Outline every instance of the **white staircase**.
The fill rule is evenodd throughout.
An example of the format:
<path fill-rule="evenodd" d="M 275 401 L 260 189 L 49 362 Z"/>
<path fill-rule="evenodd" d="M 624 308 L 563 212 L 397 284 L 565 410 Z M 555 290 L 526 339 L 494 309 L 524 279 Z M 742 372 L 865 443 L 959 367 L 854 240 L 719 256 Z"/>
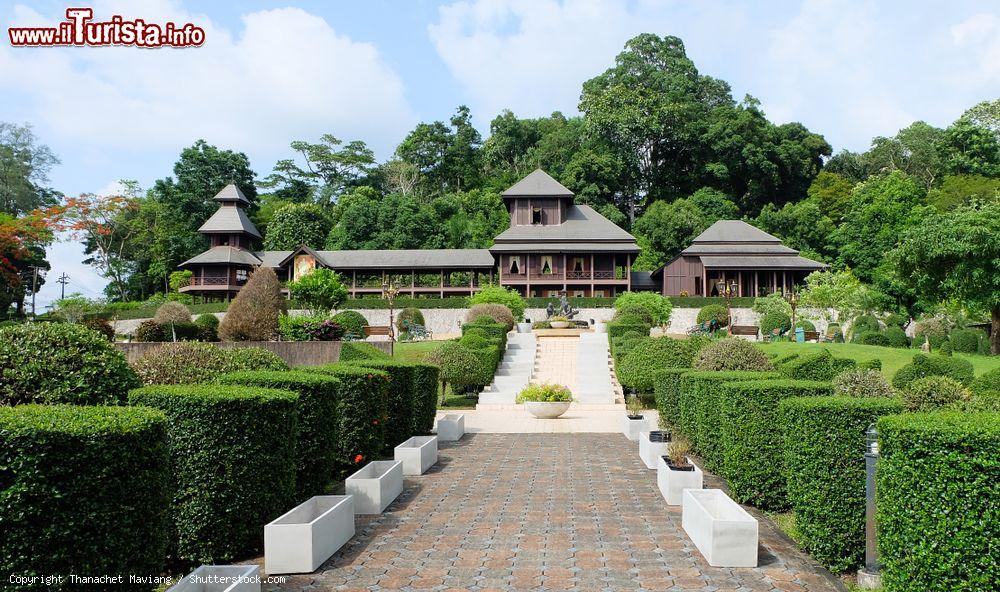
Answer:
<path fill-rule="evenodd" d="M 574 393 L 577 402 L 581 405 L 614 405 L 616 398 L 609 365 L 609 347 L 607 335 L 602 333 L 583 333 L 580 337 L 577 348 L 576 381 Z"/>
<path fill-rule="evenodd" d="M 528 384 L 532 377 L 535 363 L 536 349 L 536 336 L 532 333 L 513 333 L 508 336 L 507 347 L 503 358 L 492 383 L 479 395 L 477 409 L 501 408 L 514 406 L 517 394 Z"/>

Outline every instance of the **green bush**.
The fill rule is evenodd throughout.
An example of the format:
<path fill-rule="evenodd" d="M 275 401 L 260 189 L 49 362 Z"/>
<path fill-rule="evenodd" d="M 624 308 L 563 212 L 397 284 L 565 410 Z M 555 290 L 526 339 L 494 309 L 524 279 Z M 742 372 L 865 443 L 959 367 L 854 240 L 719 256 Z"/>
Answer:
<path fill-rule="evenodd" d="M 212 342 L 218 341 L 218 333 L 219 319 L 213 314 L 204 313 L 197 317 L 194 323 L 199 328 L 199 341 Z"/>
<path fill-rule="evenodd" d="M 256 347 L 224 349 L 212 344 L 193 342 L 166 343 L 146 353 L 132 364 L 132 365 L 143 384 L 192 384 L 212 381 L 217 375 L 232 372 L 255 370 L 288 370 L 287 364 L 270 351 Z"/>
<path fill-rule="evenodd" d="M 295 449 L 295 469 L 296 499 L 304 499 L 325 493 L 337 464 L 338 395 L 340 390 L 340 384 L 335 378 L 314 373 L 295 371 L 242 371 L 219 376 L 217 382 L 225 385 L 270 388 L 294 392 L 297 396 L 298 436 Z"/>
<path fill-rule="evenodd" d="M 637 320 L 642 323 L 653 325 L 653 315 L 644 307 L 637 304 L 629 304 L 616 309 L 614 316 L 612 318 L 612 322 L 619 321 L 624 318 L 628 319 Z"/>
<path fill-rule="evenodd" d="M 296 394 L 283 390 L 217 385 L 158 385 L 135 389 L 129 393 L 130 404 L 160 409 L 167 414 L 172 479 L 173 500 L 170 505 L 172 556 L 181 561 L 199 563 L 223 563 L 261 551 L 263 525 L 285 512 L 294 500 L 295 470 L 294 455 L 297 430 Z"/>
<path fill-rule="evenodd" d="M 864 331 L 859 333 L 855 333 L 852 337 L 852 342 L 864 345 L 890 347 L 891 343 L 887 336 L 884 333 L 876 331 Z"/>
<path fill-rule="evenodd" d="M 720 388 L 725 384 L 738 381 L 766 380 L 780 378 L 777 372 L 713 371 L 694 371 L 681 376 L 679 405 L 683 424 L 682 432 L 699 452 L 709 470 L 718 471 L 723 469 L 723 461 Z"/>
<path fill-rule="evenodd" d="M 897 326 L 891 325 L 884 330 L 882 334 L 885 338 L 886 343 L 889 347 L 902 348 L 909 348 L 911 344 L 910 340 L 903 329 Z"/>
<path fill-rule="evenodd" d="M 138 378 L 129 366 L 124 355 L 101 335 L 85 327 L 66 323 L 32 323 L 0 328 L 0 405 L 15 405 L 27 403 L 66 403 L 82 405 L 116 404 L 124 401 L 128 389 L 139 385 Z"/>
<path fill-rule="evenodd" d="M 425 435 L 430 433 L 433 428 L 437 409 L 437 386 L 439 379 L 439 368 L 431 363 L 415 363 L 413 366 L 416 398 L 413 403 L 414 435 Z"/>
<path fill-rule="evenodd" d="M 114 341 L 115 335 L 114 329 L 107 320 L 99 318 L 90 318 L 82 320 L 79 324 L 100 334 L 109 342 Z"/>
<path fill-rule="evenodd" d="M 728 326 L 730 321 L 728 309 L 723 304 L 713 304 L 702 307 L 698 312 L 696 320 L 698 324 L 709 322 L 715 320 L 717 328 L 722 328 Z"/>
<path fill-rule="evenodd" d="M 776 311 L 767 313 L 760 318 L 759 325 L 760 331 L 762 335 L 772 335 L 777 328 L 779 334 L 783 334 L 790 330 L 791 324 L 791 320 L 789 316 L 783 312 Z"/>
<path fill-rule="evenodd" d="M 908 387 L 915 380 L 928 376 L 946 376 L 965 385 L 971 385 L 974 378 L 974 370 L 970 362 L 965 359 L 934 355 L 915 354 L 911 362 L 899 369 L 893 377 L 892 382 L 894 388 L 901 391 Z"/>
<path fill-rule="evenodd" d="M 804 331 L 813 332 L 817 331 L 815 324 L 811 321 L 807 319 L 797 319 L 795 324 L 796 328 L 800 328 Z"/>
<path fill-rule="evenodd" d="M 737 338 L 728 338 L 713 342 L 700 349 L 693 363 L 694 369 L 705 371 L 770 371 L 775 369 L 767 356 L 758 348 L 748 341 Z"/>
<path fill-rule="evenodd" d="M 139 324 L 134 333 L 134 340 L 140 342 L 163 342 L 169 340 L 167 329 L 161 325 L 152 320 L 146 320 Z"/>
<path fill-rule="evenodd" d="M 362 341 L 353 342 L 346 341 L 341 344 L 340 356 L 339 361 L 367 360 L 376 359 L 389 359 L 390 355 L 370 343 Z"/>
<path fill-rule="evenodd" d="M 349 335 L 355 339 L 364 339 L 365 335 L 365 329 L 369 324 L 367 320 L 362 314 L 352 310 L 344 310 L 332 316 L 332 320 L 338 323 L 345 330 L 345 336 Z"/>
<path fill-rule="evenodd" d="M 633 389 L 641 393 L 652 393 L 654 389 L 654 372 L 662 368 L 677 367 L 690 368 L 699 348 L 705 345 L 705 340 L 693 338 L 681 340 L 666 337 L 652 338 L 648 337 L 640 339 L 631 346 L 625 346 L 629 349 L 623 356 L 616 368 L 617 377 L 622 386 Z"/>
<path fill-rule="evenodd" d="M 636 314 L 636 307 L 644 310 L 649 317 L 648 324 L 653 325 L 665 325 L 669 323 L 673 307 L 671 300 L 655 292 L 637 292 L 627 291 L 618 296 L 613 303 L 616 310 L 616 317 L 620 314 L 625 314 L 625 309 L 632 309 L 632 314 Z"/>
<path fill-rule="evenodd" d="M 406 332 L 407 329 L 407 325 L 417 325 L 424 326 L 426 323 L 423 315 L 419 308 L 413 307 L 406 307 L 399 311 L 396 317 L 396 328 L 401 333 Z"/>
<path fill-rule="evenodd" d="M 490 318 L 485 318 L 481 317 L 470 323 L 462 324 L 462 332 L 463 336 L 469 329 L 475 329 L 487 336 L 498 340 L 501 345 L 505 346 L 508 332 L 506 326 L 495 322 Z"/>
<path fill-rule="evenodd" d="M 882 369 L 882 362 L 880 358 L 872 358 L 858 362 L 858 368 L 863 369 L 879 370 L 880 372 Z"/>
<path fill-rule="evenodd" d="M 810 555 L 835 573 L 859 568 L 863 563 L 865 540 L 865 431 L 879 417 L 901 412 L 902 408 L 898 400 L 884 398 L 821 397 L 795 398 L 781 400 L 780 407 L 784 437 L 783 451 L 788 499 L 795 516 L 800 542 Z"/>
<path fill-rule="evenodd" d="M 514 328 L 516 320 L 513 314 L 509 308 L 502 304 L 475 304 L 467 312 L 465 317 L 466 323 L 474 323 L 482 317 L 487 317 L 494 323 L 503 325 L 508 332 Z"/>
<path fill-rule="evenodd" d="M 957 352 L 974 354 L 979 352 L 981 347 L 981 343 L 988 339 L 984 331 L 977 329 L 955 329 L 950 333 L 949 338 L 953 351 Z"/>
<path fill-rule="evenodd" d="M 289 370 L 288 364 L 276 354 L 266 349 L 259 347 L 234 347 L 226 351 L 226 372 L 233 372 L 257 370 L 266 371 L 280 371 Z"/>
<path fill-rule="evenodd" d="M 524 299 L 517 291 L 499 286 L 487 285 L 482 288 L 468 299 L 468 304 L 471 306 L 478 304 L 501 304 L 507 307 L 513 315 L 515 320 L 522 320 L 526 307 L 526 303 Z"/>
<path fill-rule="evenodd" d="M 388 390 L 391 378 L 386 372 L 352 364 L 338 363 L 316 367 L 309 367 L 307 371 L 333 376 L 340 380 L 341 386 L 337 399 L 339 404 L 338 447 L 338 471 L 334 479 L 342 479 L 370 460 L 379 460 L 385 441 L 385 423 L 388 416 Z"/>
<path fill-rule="evenodd" d="M 944 325 L 939 319 L 933 318 L 929 318 L 916 322 L 914 329 L 913 347 L 921 347 L 928 340 L 932 349 L 938 349 L 947 339 L 947 330 Z"/>
<path fill-rule="evenodd" d="M 612 343 L 616 338 L 620 337 L 629 332 L 636 332 L 643 336 L 649 336 L 652 327 L 644 323 L 632 323 L 612 322 L 607 324 L 607 328 L 609 339 Z"/>
<path fill-rule="evenodd" d="M 1000 481 L 997 477 L 997 468 L 1000 464 L 1000 414 L 939 413 L 895 415 L 881 418 L 878 424 L 881 457 L 877 477 L 879 544 L 883 584 L 886 592 L 976 592 L 995 589 L 1000 579 L 1000 562 L 996 560 L 997 525 L 1000 521 Z"/>
<path fill-rule="evenodd" d="M 859 368 L 846 370 L 833 378 L 833 390 L 835 396 L 848 397 L 891 397 L 895 394 L 892 388 L 880 371 L 874 369 Z"/>
<path fill-rule="evenodd" d="M 829 381 L 844 371 L 855 368 L 857 364 L 853 359 L 834 357 L 827 349 L 822 349 L 816 352 L 802 355 L 797 358 L 779 366 L 778 370 L 788 378 L 799 380 Z"/>
<path fill-rule="evenodd" d="M 562 385 L 542 383 L 544 384 L 530 384 L 523 388 L 517 396 L 516 401 L 519 404 L 527 402 L 567 402 L 573 400 L 572 394 L 568 388 Z"/>
<path fill-rule="evenodd" d="M 851 331 L 852 341 L 855 341 L 857 336 L 866 332 L 873 332 L 878 333 L 881 329 L 881 325 L 876 317 L 869 315 L 860 315 L 853 320 L 850 327 Z"/>
<path fill-rule="evenodd" d="M 909 384 L 902 392 L 903 403 L 908 411 L 933 411 L 971 398 L 970 392 L 965 386 L 950 378 L 943 376 L 928 376 L 916 380 Z"/>
<path fill-rule="evenodd" d="M 889 313 L 883 320 L 883 321 L 887 328 L 893 327 L 902 329 L 910 322 L 908 317 L 898 313 Z"/>
<path fill-rule="evenodd" d="M 490 381 L 483 383 L 483 365 L 476 353 L 456 341 L 447 341 L 425 358 L 425 361 L 438 367 L 442 397 L 448 384 L 452 385 L 454 391 L 472 386 L 486 384 Z"/>
<path fill-rule="evenodd" d="M 679 421 L 681 386 L 681 375 L 692 371 L 686 368 L 664 368 L 653 371 L 655 405 L 660 418 L 674 426 L 678 426 Z"/>
<path fill-rule="evenodd" d="M 976 378 L 972 383 L 970 388 L 973 393 L 980 394 L 992 391 L 995 392 L 1000 392 L 1000 366 L 983 374 Z"/>
<path fill-rule="evenodd" d="M 785 475 L 782 447 L 780 400 L 793 397 L 829 396 L 832 392 L 831 384 L 823 382 L 783 379 L 730 382 L 722 385 L 719 392 L 722 433 L 723 471 L 728 480 L 733 498 L 738 501 L 765 509 L 778 510 L 786 508 Z"/>
<path fill-rule="evenodd" d="M 387 374 L 391 378 L 387 390 L 387 413 L 384 425 L 384 445 L 386 449 L 391 449 L 417 433 L 414 411 L 421 394 L 416 392 L 415 364 L 389 359 L 378 360 L 358 360 L 344 363 L 378 370 Z"/>
<path fill-rule="evenodd" d="M 124 576 L 126 584 L 115 589 L 150 590 L 154 586 L 128 585 L 128 575 L 160 574 L 167 554 L 167 509 L 170 498 L 170 473 L 165 416 L 157 410 L 138 408 L 23 405 L 14 407 L 0 407 L 0 518 L 4 533 L 0 538 L 0 569 L 5 575 L 39 576 L 75 574 Z M 66 581 L 60 585 L 18 585 L 17 589 L 42 590 L 79 589 Z"/>

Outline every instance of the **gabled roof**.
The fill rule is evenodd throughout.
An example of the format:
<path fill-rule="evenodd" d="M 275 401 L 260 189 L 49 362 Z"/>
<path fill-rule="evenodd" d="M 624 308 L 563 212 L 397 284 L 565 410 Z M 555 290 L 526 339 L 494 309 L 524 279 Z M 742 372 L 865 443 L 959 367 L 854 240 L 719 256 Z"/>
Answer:
<path fill-rule="evenodd" d="M 262 238 L 259 232 L 242 207 L 223 205 L 197 230 L 202 233 L 245 233 L 259 239 Z"/>
<path fill-rule="evenodd" d="M 751 269 L 786 269 L 815 270 L 826 269 L 827 265 L 797 255 L 785 256 L 703 256 L 699 258 L 706 268 Z"/>
<path fill-rule="evenodd" d="M 261 265 L 262 261 L 256 254 L 241 248 L 230 246 L 216 246 L 180 264 L 180 268 L 193 264 L 229 264 L 227 263 L 256 266 Z"/>
<path fill-rule="evenodd" d="M 235 184 L 229 184 L 219 191 L 213 199 L 220 202 L 238 202 L 244 205 L 249 205 L 250 201 Z"/>
<path fill-rule="evenodd" d="M 502 198 L 529 197 L 543 197 L 572 198 L 575 194 L 541 169 L 537 169 L 502 193 Z"/>
<path fill-rule="evenodd" d="M 303 245 L 292 251 L 263 251 L 255 254 L 263 261 L 263 265 L 270 267 L 283 267 L 296 255 L 303 252 L 313 255 L 319 264 L 334 269 L 431 269 L 492 268 L 495 264 L 493 256 L 487 249 L 432 249 L 315 251 Z"/>
<path fill-rule="evenodd" d="M 521 225 L 510 227 L 495 238 L 495 246 L 505 243 L 574 242 L 598 243 L 603 242 L 625 242 L 634 244 L 636 240 L 633 236 L 587 205 L 572 205 L 567 208 L 566 218 L 562 224 L 554 225 Z"/>
<path fill-rule="evenodd" d="M 692 245 L 700 243 L 781 243 L 780 239 L 769 234 L 741 220 L 719 220 L 713 224 L 692 241 Z"/>

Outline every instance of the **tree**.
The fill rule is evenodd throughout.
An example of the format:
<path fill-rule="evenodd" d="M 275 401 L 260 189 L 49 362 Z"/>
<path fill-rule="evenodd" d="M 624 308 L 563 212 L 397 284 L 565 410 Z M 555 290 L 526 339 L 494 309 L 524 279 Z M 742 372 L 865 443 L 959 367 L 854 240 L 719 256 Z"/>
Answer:
<path fill-rule="evenodd" d="M 997 263 L 1000 259 L 1000 201 L 994 200 L 966 206 L 961 206 L 952 211 L 929 215 L 920 226 L 909 229 L 904 235 L 899 246 L 889 257 L 900 281 L 912 287 L 921 298 L 936 300 L 959 299 L 968 307 L 981 306 L 990 311 L 992 325 L 991 350 L 993 354 L 1000 354 L 1000 274 L 997 270 Z"/>
<path fill-rule="evenodd" d="M 48 264 L 44 259 L 44 246 L 53 240 L 54 232 L 63 227 L 62 217 L 66 209 L 60 205 L 30 212 L 18 218 L 0 212 L 0 315 L 6 313 L 11 303 L 16 303 L 18 315 L 23 314 L 23 304 L 26 294 L 30 294 L 34 276 L 33 266 L 48 270 Z M 40 287 L 40 282 L 35 282 L 34 289 Z"/>
<path fill-rule="evenodd" d="M 78 292 L 74 292 L 61 299 L 55 301 L 52 305 L 52 312 L 67 322 L 75 324 L 83 320 L 86 316 L 99 310 L 102 303 L 90 300 Z"/>
<path fill-rule="evenodd" d="M 313 204 L 290 204 L 283 207 L 276 212 L 270 222 L 264 240 L 264 249 L 269 250 L 292 250 L 303 244 L 315 248 L 321 248 L 332 226 L 331 222 L 323 209 Z"/>
<path fill-rule="evenodd" d="M 269 341 L 278 333 L 279 318 L 286 310 L 286 301 L 281 292 L 281 286 L 273 269 L 269 267 L 259 267 L 250 276 L 247 282 L 239 292 L 229 307 L 219 326 L 218 335 L 224 341 Z"/>
<path fill-rule="evenodd" d="M 928 204 L 934 207 L 939 211 L 946 211 L 962 205 L 966 205 L 975 201 L 1000 200 L 1000 178 L 991 178 L 980 175 L 951 175 L 945 177 L 939 186 L 928 192 L 926 200 Z"/>
<path fill-rule="evenodd" d="M 29 125 L 21 126 L 0 121 L 0 213 L 5 213 L 17 217 L 39 208 L 55 205 L 59 196 L 55 191 L 45 185 L 49 182 L 48 174 L 52 167 L 60 162 L 47 146 L 38 144 Z"/>
<path fill-rule="evenodd" d="M 873 312 L 884 301 L 884 297 L 876 291 L 862 283 L 850 270 L 840 271 L 816 271 L 806 276 L 806 287 L 800 292 L 801 306 L 817 308 L 828 321 L 837 322 L 848 320 L 858 315 Z"/>
<path fill-rule="evenodd" d="M 291 299 L 306 305 L 314 315 L 318 313 L 328 312 L 339 307 L 347 298 L 348 290 L 343 284 L 338 274 L 327 268 L 318 268 L 291 282 L 287 286 Z"/>
<path fill-rule="evenodd" d="M 709 219 L 713 221 L 728 219 L 735 219 L 739 217 L 739 208 L 725 193 L 709 187 L 703 187 L 692 194 L 689 198 L 690 202 L 699 208 L 705 215 Z"/>
<path fill-rule="evenodd" d="M 808 199 L 816 204 L 825 216 L 835 223 L 839 224 L 846 213 L 850 199 L 850 195 L 854 185 L 851 181 L 839 174 L 824 170 L 819 173 L 813 181 L 807 191 Z"/>
<path fill-rule="evenodd" d="M 788 246 L 805 252 L 807 256 L 814 256 L 826 261 L 833 259 L 837 251 L 834 244 L 836 226 L 812 199 L 795 203 L 786 203 L 780 210 L 772 204 L 766 204 L 754 221 L 754 225 L 769 233 L 776 235 Z"/>
<path fill-rule="evenodd" d="M 353 140 L 344 144 L 342 140 L 331 134 L 323 134 L 317 144 L 300 140 L 291 142 L 291 148 L 300 154 L 305 164 L 304 169 L 290 159 L 279 160 L 272 173 L 261 183 L 262 187 L 271 188 L 275 187 L 288 189 L 299 184 L 313 186 L 322 183 L 323 189 L 319 193 L 317 201 L 322 204 L 335 203 L 340 195 L 359 184 L 360 180 L 369 175 L 374 170 L 375 160 L 374 153 L 363 140 Z"/>
<path fill-rule="evenodd" d="M 643 250 L 634 267 L 640 268 L 655 269 L 679 254 L 695 237 L 706 229 L 711 222 L 697 206 L 688 199 L 680 199 L 670 203 L 663 201 L 655 201 L 633 225 L 634 232 L 646 241 L 641 243 Z"/>
<path fill-rule="evenodd" d="M 439 121 L 418 124 L 404 139 L 396 149 L 396 158 L 416 168 L 420 178 L 420 192 L 425 195 L 437 195 L 474 188 L 479 184 L 481 175 L 481 150 L 482 138 L 471 122 L 471 115 L 468 107 L 462 104 L 450 119 L 449 124 Z"/>

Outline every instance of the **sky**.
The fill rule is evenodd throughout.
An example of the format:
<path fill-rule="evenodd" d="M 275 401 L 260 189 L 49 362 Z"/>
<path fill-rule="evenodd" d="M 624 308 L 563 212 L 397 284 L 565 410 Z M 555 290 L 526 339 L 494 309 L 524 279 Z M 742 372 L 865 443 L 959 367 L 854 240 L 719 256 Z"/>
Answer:
<path fill-rule="evenodd" d="M 302 2 L 146 0 L 142 1 L 0 2 L 2 26 L 48 26 L 63 19 L 66 6 L 92 6 L 98 21 L 115 14 L 155 22 L 194 23 L 207 32 L 203 47 L 182 49 L 98 48 L 16 48 L 0 39 L 0 121 L 31 124 L 40 142 L 49 146 L 62 162 L 50 172 L 51 185 L 68 195 L 114 191 L 119 179 L 136 179 L 144 187 L 169 174 L 181 150 L 201 138 L 220 147 L 246 152 L 260 178 L 267 175 L 276 160 L 293 156 L 287 144 L 296 139 L 316 141 L 325 132 L 346 140 L 364 139 L 383 160 L 418 121 L 446 120 L 458 105 L 470 106 L 476 125 L 486 136 L 490 120 L 505 108 L 522 118 L 576 112 L 582 82 L 606 70 L 628 39 L 642 32 L 679 36 L 700 72 L 729 81 L 737 98 L 752 94 L 775 123 L 798 121 L 824 136 L 836 149 L 864 150 L 875 136 L 891 134 L 917 120 L 945 127 L 975 103 L 1000 97 L 1000 3 L 996 0 L 730 0 L 353 0 Z M 100 297 L 105 281 L 83 262 L 80 244 L 64 240 L 49 249 L 50 279 L 38 295 L 39 310 L 59 296 L 58 274 L 69 274 L 68 292 Z"/>

